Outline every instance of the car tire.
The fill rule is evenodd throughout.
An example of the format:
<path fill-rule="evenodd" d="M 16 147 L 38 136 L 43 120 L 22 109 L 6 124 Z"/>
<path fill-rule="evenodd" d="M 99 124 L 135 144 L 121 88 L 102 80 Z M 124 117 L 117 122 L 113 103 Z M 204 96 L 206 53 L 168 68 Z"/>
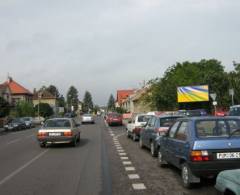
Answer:
<path fill-rule="evenodd" d="M 143 141 L 141 137 L 139 139 L 139 146 L 142 150 L 144 148 Z"/>
<path fill-rule="evenodd" d="M 190 169 L 188 165 L 186 164 L 188 163 L 183 163 L 182 165 L 181 174 L 183 185 L 184 187 L 190 189 L 192 186 L 192 184 L 190 180 L 191 174 L 192 174 Z"/>
<path fill-rule="evenodd" d="M 154 143 L 153 140 L 150 144 L 150 148 L 151 154 L 152 157 L 156 157 L 157 155 L 157 153 L 155 149 Z"/>
<path fill-rule="evenodd" d="M 133 133 L 132 139 L 134 140 L 132 141 L 137 141 L 137 137 L 136 133 Z"/>
<path fill-rule="evenodd" d="M 41 143 L 39 144 L 41 148 L 45 148 L 46 146 L 46 144 L 45 143 Z"/>
<path fill-rule="evenodd" d="M 130 138 L 131 137 L 129 131 L 127 129 L 127 138 Z"/>
<path fill-rule="evenodd" d="M 79 144 L 81 139 L 80 133 L 79 133 L 77 141 L 78 141 Z"/>
<path fill-rule="evenodd" d="M 158 166 L 163 168 L 167 166 L 168 162 L 167 164 L 166 160 L 164 160 L 163 156 L 160 150 L 160 149 L 159 147 L 158 154 Z"/>
<path fill-rule="evenodd" d="M 72 142 L 71 145 L 72 147 L 76 147 L 77 145 L 77 138 L 75 137 Z"/>

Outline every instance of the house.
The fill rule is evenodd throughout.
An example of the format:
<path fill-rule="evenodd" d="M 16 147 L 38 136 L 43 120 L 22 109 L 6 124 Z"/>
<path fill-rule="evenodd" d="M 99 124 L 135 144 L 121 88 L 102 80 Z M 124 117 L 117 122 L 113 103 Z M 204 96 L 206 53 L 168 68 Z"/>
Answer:
<path fill-rule="evenodd" d="M 20 101 L 23 101 L 32 102 L 32 100 L 33 94 L 27 89 L 12 79 L 12 77 L 8 77 L 8 80 L 2 84 L 1 83 L 2 88 L 6 87 L 4 88 L 6 89 L 2 90 L 6 92 L 3 92 L 5 96 L 5 99 L 6 97 L 13 107 L 14 106 Z"/>
<path fill-rule="evenodd" d="M 117 90 L 117 97 L 115 105 L 117 107 L 122 107 L 122 103 L 132 94 L 134 93 L 134 89 L 129 89 L 131 90 Z"/>
<path fill-rule="evenodd" d="M 0 85 L 0 97 L 1 97 L 11 105 L 12 103 L 11 93 L 10 89 L 7 85 L 1 84 Z"/>

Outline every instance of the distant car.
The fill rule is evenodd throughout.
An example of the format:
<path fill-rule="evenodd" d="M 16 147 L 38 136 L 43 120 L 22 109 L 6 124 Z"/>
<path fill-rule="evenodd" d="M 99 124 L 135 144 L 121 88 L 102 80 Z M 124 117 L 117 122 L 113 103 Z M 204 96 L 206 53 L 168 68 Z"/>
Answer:
<path fill-rule="evenodd" d="M 220 172 L 217 177 L 216 182 L 215 188 L 220 192 L 225 195 L 240 195 L 240 185 L 239 181 L 240 175 L 240 169 L 235 169 L 237 170 L 228 170 Z"/>
<path fill-rule="evenodd" d="M 185 117 L 187 118 L 178 119 L 166 134 L 160 138 L 160 147 L 158 151 L 158 164 L 162 167 L 169 163 L 180 169 L 181 169 L 183 185 L 188 188 L 191 187 L 191 183 L 199 183 L 201 178 L 213 178 L 220 172 L 224 170 L 240 168 L 240 117 Z"/>
<path fill-rule="evenodd" d="M 240 105 L 233 105 L 235 106 L 231 106 L 229 112 L 229 116 L 240 116 Z"/>
<path fill-rule="evenodd" d="M 139 144 L 140 148 L 146 147 L 146 148 L 150 149 L 152 157 L 153 156 L 157 156 L 157 146 L 156 139 L 164 133 L 166 133 L 171 125 L 179 118 L 183 117 L 178 115 L 175 116 L 162 115 L 158 116 L 152 116 L 145 127 L 144 127 L 140 133 L 140 135 Z"/>
<path fill-rule="evenodd" d="M 126 127 L 127 135 L 127 137 L 131 137 L 134 141 L 138 140 L 139 138 L 140 129 L 147 124 L 148 119 L 152 116 L 151 115 L 141 114 L 135 114 L 137 115 L 133 115 L 131 120 L 128 123 Z"/>
<path fill-rule="evenodd" d="M 38 125 L 42 125 L 40 124 L 43 123 L 45 119 L 43 119 L 45 118 L 40 116 L 38 117 L 33 118 L 33 122 L 34 126 Z"/>
<path fill-rule="evenodd" d="M 66 118 L 72 118 L 76 117 L 76 114 L 73 112 L 68 112 L 70 113 L 65 113 L 64 116 Z"/>
<path fill-rule="evenodd" d="M 27 128 L 25 122 L 20 118 L 15 118 L 11 120 L 5 125 L 4 124 L 4 129 L 8 131 L 9 130 L 20 130 L 25 129 Z"/>
<path fill-rule="evenodd" d="M 116 125 L 120 125 L 121 127 L 122 123 L 122 119 L 123 121 L 122 116 L 123 115 L 116 113 L 109 113 L 108 115 L 107 113 L 106 122 L 107 122 L 109 126 Z"/>
<path fill-rule="evenodd" d="M 31 117 L 22 117 L 23 122 L 24 121 L 27 128 L 31 128 L 34 127 L 33 118 Z"/>
<path fill-rule="evenodd" d="M 82 124 L 89 123 L 94 124 L 95 123 L 94 118 L 92 114 L 83 114 L 82 117 Z"/>
<path fill-rule="evenodd" d="M 69 118 L 56 118 L 54 119 L 50 119 L 46 120 L 44 124 L 39 130 L 37 136 L 38 142 L 39 140 L 40 147 L 46 147 L 47 144 L 58 144 L 65 143 L 70 144 L 75 147 L 80 140 L 80 131 L 79 124 L 74 121 L 76 120 Z"/>
<path fill-rule="evenodd" d="M 206 110 L 204 109 L 196 109 L 194 110 L 180 110 L 179 109 L 178 114 L 181 115 L 189 117 L 204 116 L 208 115 L 207 114 Z"/>

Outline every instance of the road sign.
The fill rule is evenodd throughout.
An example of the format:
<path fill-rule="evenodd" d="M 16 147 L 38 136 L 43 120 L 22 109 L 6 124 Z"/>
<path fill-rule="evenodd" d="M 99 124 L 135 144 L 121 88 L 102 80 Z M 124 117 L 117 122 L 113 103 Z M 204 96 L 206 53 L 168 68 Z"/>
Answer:
<path fill-rule="evenodd" d="M 234 89 L 229 89 L 229 95 L 233 96 L 234 94 Z"/>
<path fill-rule="evenodd" d="M 216 106 L 217 106 L 217 101 L 213 101 L 213 105 Z"/>
<path fill-rule="evenodd" d="M 216 98 L 216 93 L 210 93 L 210 95 L 213 100 L 214 102 Z"/>

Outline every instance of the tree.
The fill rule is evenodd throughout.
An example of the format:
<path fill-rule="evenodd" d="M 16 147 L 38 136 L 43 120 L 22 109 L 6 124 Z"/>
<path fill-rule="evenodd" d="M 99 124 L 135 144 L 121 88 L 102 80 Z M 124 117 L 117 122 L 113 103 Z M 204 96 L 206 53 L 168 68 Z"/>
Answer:
<path fill-rule="evenodd" d="M 65 99 L 62 94 L 58 99 L 58 106 L 61 107 L 65 107 Z"/>
<path fill-rule="evenodd" d="M 93 103 L 91 93 L 88 91 L 86 91 L 84 96 L 83 103 L 83 112 L 89 112 L 93 111 Z"/>
<path fill-rule="evenodd" d="M 67 93 L 67 99 L 68 109 L 71 110 L 71 106 L 73 106 L 75 112 L 78 108 L 78 101 L 79 103 L 78 97 L 78 93 L 77 89 L 73 86 L 70 86 L 70 87 Z"/>
<path fill-rule="evenodd" d="M 115 100 L 112 94 L 111 94 L 108 101 L 107 108 L 108 110 L 113 111 L 115 110 Z"/>
<path fill-rule="evenodd" d="M 46 90 L 51 93 L 51 94 L 57 98 L 59 98 L 60 95 L 58 90 L 56 86 L 52 85 L 50 85 Z"/>
<path fill-rule="evenodd" d="M 40 103 L 39 106 L 39 115 L 45 118 L 48 117 L 50 117 L 54 113 L 52 108 L 49 104 L 45 103 Z M 38 114 L 38 105 L 36 105 L 34 109 L 35 109 L 35 113 Z"/>
<path fill-rule="evenodd" d="M 16 108 L 16 115 L 19 117 L 30 116 L 34 116 L 34 107 L 32 103 L 24 101 L 21 101 L 17 103 Z"/>
<path fill-rule="evenodd" d="M 10 111 L 10 105 L 9 104 L 4 98 L 0 97 L 0 117 L 4 117 L 8 115 Z"/>

